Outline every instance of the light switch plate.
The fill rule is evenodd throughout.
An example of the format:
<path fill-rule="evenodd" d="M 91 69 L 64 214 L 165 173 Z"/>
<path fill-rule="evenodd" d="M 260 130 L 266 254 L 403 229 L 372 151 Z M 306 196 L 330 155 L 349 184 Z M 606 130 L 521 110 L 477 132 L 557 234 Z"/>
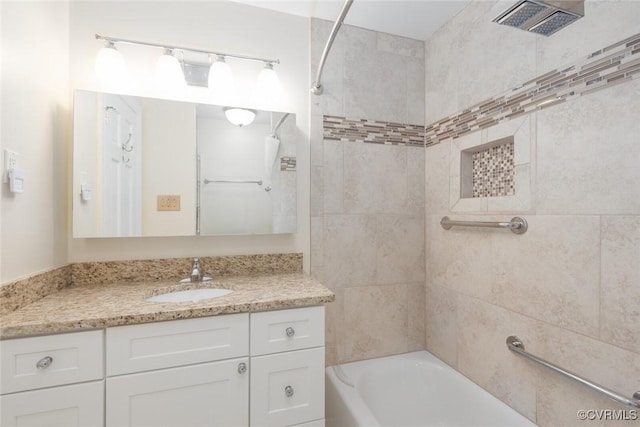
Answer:
<path fill-rule="evenodd" d="M 181 199 L 180 195 L 157 195 L 157 211 L 181 211 L 180 203 L 180 199 Z"/>
<path fill-rule="evenodd" d="M 18 153 L 4 148 L 4 158 L 3 181 L 4 183 L 8 182 L 8 175 L 10 170 L 17 168 L 17 161 Z"/>

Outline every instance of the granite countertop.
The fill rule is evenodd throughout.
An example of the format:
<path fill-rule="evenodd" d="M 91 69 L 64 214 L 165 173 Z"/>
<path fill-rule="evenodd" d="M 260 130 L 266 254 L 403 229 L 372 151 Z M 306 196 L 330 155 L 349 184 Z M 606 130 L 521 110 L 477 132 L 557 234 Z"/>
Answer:
<path fill-rule="evenodd" d="M 66 288 L 1 317 L 0 322 L 0 338 L 9 338 L 133 324 L 235 313 L 262 311 L 316 305 L 334 301 L 335 295 L 319 282 L 301 273 L 243 276 L 228 276 L 202 283 L 148 282 L 79 285 Z M 196 302 L 162 303 L 145 301 L 147 297 L 167 292 L 195 288 L 224 288 L 233 290 L 232 294 Z"/>

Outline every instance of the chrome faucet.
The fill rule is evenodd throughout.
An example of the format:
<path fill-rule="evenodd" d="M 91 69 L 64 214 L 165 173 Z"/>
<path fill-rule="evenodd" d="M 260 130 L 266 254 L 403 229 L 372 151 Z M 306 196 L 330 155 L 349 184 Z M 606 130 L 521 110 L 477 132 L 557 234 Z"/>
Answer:
<path fill-rule="evenodd" d="M 204 274 L 203 273 L 200 263 L 199 258 L 194 258 L 193 261 L 192 267 L 192 271 L 190 277 L 190 281 L 193 282 L 201 282 L 203 279 Z"/>

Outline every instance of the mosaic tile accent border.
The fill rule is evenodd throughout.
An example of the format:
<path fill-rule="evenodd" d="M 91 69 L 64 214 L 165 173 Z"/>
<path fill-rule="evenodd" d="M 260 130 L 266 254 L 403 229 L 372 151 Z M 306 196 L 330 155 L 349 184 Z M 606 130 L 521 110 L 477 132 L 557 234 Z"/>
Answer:
<path fill-rule="evenodd" d="M 296 171 L 296 157 L 281 157 L 280 160 L 280 170 L 283 171 Z"/>
<path fill-rule="evenodd" d="M 423 126 L 390 122 L 377 121 L 364 119 L 351 119 L 334 116 L 323 116 L 324 139 L 355 142 L 362 142 L 392 145 L 424 146 L 425 134 Z"/>
<path fill-rule="evenodd" d="M 477 151 L 472 153 L 472 197 L 476 198 L 481 197 L 494 197 L 511 196 L 515 194 L 514 171 L 514 141 L 504 143 L 486 148 L 482 148 Z"/>
<path fill-rule="evenodd" d="M 433 145 L 450 138 L 455 139 L 463 135 L 492 126 L 503 120 L 513 118 L 564 102 L 571 98 L 581 96 L 640 77 L 640 33 L 592 53 L 582 61 L 572 65 L 551 71 L 525 83 L 521 86 L 499 96 L 485 100 L 457 114 L 441 119 L 425 128 L 425 146 Z"/>
<path fill-rule="evenodd" d="M 59 290 L 63 289 L 71 284 L 71 267 L 69 265 L 42 273 L 23 279 L 11 282 L 0 286 L 0 316 L 4 315 L 23 307 Z"/>

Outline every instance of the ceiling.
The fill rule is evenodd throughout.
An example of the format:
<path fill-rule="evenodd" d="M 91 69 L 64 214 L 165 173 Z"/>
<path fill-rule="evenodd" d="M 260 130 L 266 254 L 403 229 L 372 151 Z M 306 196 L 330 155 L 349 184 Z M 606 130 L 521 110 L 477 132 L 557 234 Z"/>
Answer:
<path fill-rule="evenodd" d="M 352 5 L 345 19 L 345 24 L 420 40 L 426 40 L 439 28 L 467 5 L 471 0 L 354 0 Z M 306 17 L 314 17 L 335 22 L 344 2 L 340 0 L 231 0 L 237 2 L 290 14 Z"/>

